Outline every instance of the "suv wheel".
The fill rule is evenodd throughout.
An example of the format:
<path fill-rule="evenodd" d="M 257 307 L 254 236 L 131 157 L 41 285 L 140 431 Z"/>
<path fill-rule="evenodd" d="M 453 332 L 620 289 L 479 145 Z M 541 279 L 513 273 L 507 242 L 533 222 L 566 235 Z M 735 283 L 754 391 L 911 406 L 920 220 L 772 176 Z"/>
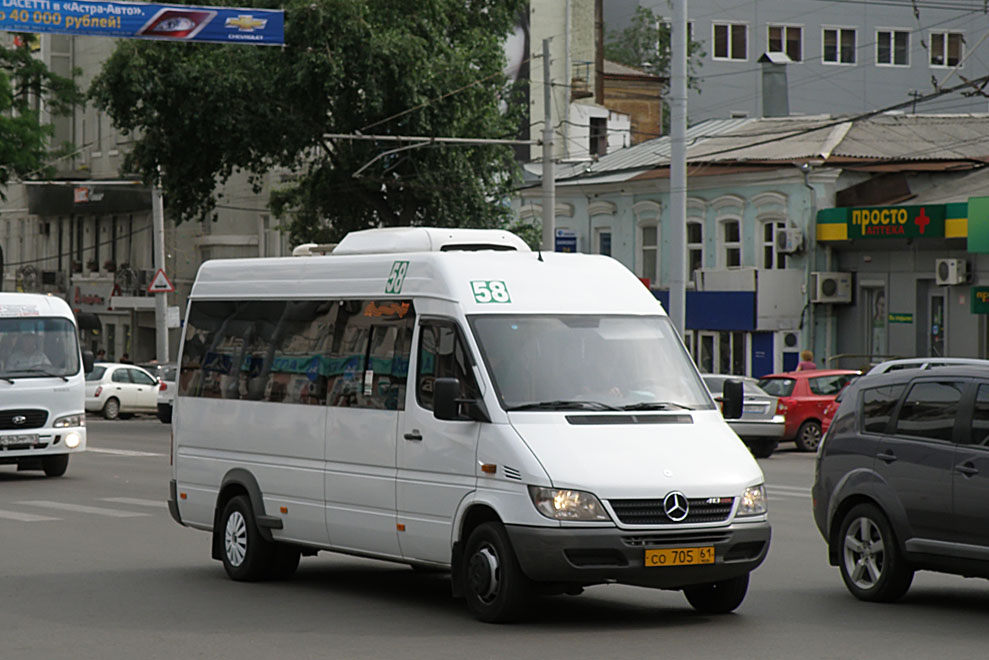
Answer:
<path fill-rule="evenodd" d="M 812 420 L 807 420 L 799 428 L 795 440 L 796 445 L 799 450 L 806 452 L 811 452 L 816 451 L 820 443 L 822 432 L 821 426 L 819 422 Z"/>
<path fill-rule="evenodd" d="M 905 560 L 900 552 L 891 525 L 879 508 L 872 504 L 861 504 L 852 508 L 844 517 L 838 533 L 840 571 L 845 585 L 853 595 L 864 601 L 887 602 L 895 601 L 904 595 L 912 582 L 914 571 Z"/>

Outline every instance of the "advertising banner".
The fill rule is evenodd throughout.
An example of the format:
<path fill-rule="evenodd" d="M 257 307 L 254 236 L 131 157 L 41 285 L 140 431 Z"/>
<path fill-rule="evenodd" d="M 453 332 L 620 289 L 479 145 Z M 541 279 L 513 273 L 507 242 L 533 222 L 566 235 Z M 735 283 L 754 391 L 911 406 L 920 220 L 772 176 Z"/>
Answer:
<path fill-rule="evenodd" d="M 15 32 L 43 32 L 64 34 L 192 42 L 239 43 L 254 45 L 284 45 L 284 12 L 279 10 L 245 9 L 222 7 L 201 7 L 122 2 L 106 2 L 46 0 L 0 0 L 0 30 Z"/>

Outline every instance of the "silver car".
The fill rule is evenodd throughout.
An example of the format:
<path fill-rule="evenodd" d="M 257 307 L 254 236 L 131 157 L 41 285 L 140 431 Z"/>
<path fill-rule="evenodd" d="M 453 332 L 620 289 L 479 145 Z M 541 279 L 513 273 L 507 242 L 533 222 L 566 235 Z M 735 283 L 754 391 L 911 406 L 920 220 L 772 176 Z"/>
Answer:
<path fill-rule="evenodd" d="M 758 386 L 756 379 L 739 376 L 706 374 L 701 377 L 716 400 L 720 401 L 725 381 L 730 380 L 740 380 L 743 384 L 743 413 L 740 419 L 727 420 L 729 425 L 749 448 L 753 455 L 758 458 L 768 458 L 775 450 L 785 431 L 785 416 L 777 413 L 778 398 L 767 393 Z"/>

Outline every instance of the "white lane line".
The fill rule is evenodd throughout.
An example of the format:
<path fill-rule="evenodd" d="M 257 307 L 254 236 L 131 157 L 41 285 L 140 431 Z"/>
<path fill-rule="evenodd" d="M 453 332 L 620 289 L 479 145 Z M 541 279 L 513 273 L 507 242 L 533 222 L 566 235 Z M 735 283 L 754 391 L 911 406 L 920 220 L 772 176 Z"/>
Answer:
<path fill-rule="evenodd" d="M 0 519 L 4 519 L 25 522 L 35 522 L 54 521 L 61 520 L 58 518 L 45 516 L 11 511 L 0 510 Z"/>
<path fill-rule="evenodd" d="M 813 498 L 809 488 L 800 488 L 789 486 L 782 486 L 769 484 L 767 487 L 768 494 L 772 497 L 789 497 L 804 498 L 808 499 Z"/>
<path fill-rule="evenodd" d="M 167 508 L 167 502 L 160 500 L 152 500 L 136 498 L 120 497 L 111 497 L 109 498 L 98 498 L 102 501 L 139 506 L 162 508 Z"/>
<path fill-rule="evenodd" d="M 147 452 L 132 450 L 97 448 L 88 445 L 86 451 L 88 452 L 99 453 L 122 456 L 137 457 L 162 457 L 166 454 L 160 453 Z"/>
<path fill-rule="evenodd" d="M 147 516 L 151 514 L 140 512 L 133 512 L 106 508 L 59 502 L 40 500 L 16 502 L 19 504 L 81 513 L 85 513 L 110 517 L 123 518 Z"/>

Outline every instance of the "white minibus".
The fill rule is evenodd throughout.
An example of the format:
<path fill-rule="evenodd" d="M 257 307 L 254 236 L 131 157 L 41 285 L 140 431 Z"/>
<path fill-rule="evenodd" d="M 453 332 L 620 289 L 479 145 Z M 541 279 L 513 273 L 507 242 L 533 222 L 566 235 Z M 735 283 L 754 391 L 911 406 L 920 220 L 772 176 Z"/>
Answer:
<path fill-rule="evenodd" d="M 625 266 L 605 256 L 534 253 L 514 234 L 495 230 L 400 228 L 352 232 L 327 256 L 208 261 L 200 269 L 189 299 L 174 408 L 170 513 L 182 525 L 212 532 L 212 553 L 235 581 L 291 576 L 301 556 L 327 550 L 450 572 L 454 595 L 463 596 L 478 619 L 498 622 L 519 616 L 533 594 L 575 593 L 592 584 L 619 583 L 683 591 L 692 607 L 709 614 L 732 611 L 746 595 L 749 575 L 765 558 L 770 542 L 763 474 L 747 448 L 729 428 L 659 302 Z M 725 417 L 741 413 L 741 382 L 733 381 L 724 395 Z"/>
<path fill-rule="evenodd" d="M 0 464 L 16 464 L 18 470 L 37 469 L 52 477 L 62 476 L 66 472 L 70 454 L 84 451 L 86 447 L 84 399 L 84 369 L 92 367 L 92 354 L 81 355 L 75 318 L 68 304 L 60 298 L 46 295 L 18 293 L 0 293 Z"/>

